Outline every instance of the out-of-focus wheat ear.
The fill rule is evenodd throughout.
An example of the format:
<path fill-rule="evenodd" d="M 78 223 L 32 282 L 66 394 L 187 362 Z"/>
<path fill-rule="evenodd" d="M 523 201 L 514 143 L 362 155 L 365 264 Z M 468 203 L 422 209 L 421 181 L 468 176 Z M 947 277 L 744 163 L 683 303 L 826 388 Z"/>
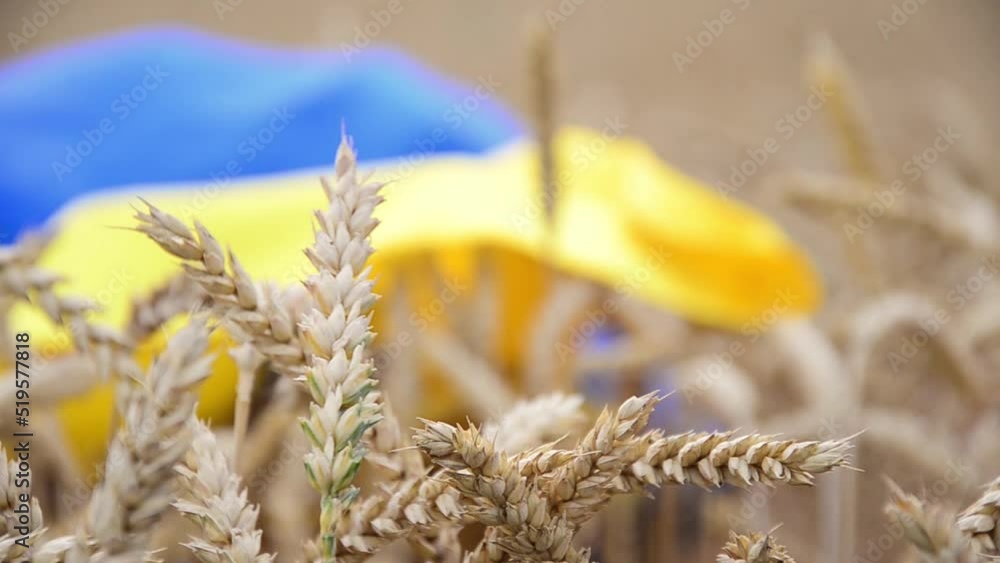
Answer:
<path fill-rule="evenodd" d="M 850 362 L 849 367 L 863 385 L 872 373 L 871 364 L 876 347 L 899 328 L 918 330 L 926 318 L 933 318 L 939 309 L 938 305 L 923 295 L 906 292 L 887 292 L 862 307 L 856 314 L 852 315 L 845 328 L 847 333 L 847 355 Z M 991 395 L 987 390 L 990 378 L 981 365 L 971 349 L 972 343 L 949 330 L 942 330 L 929 337 L 934 346 L 951 365 L 952 370 L 935 370 L 935 373 L 941 373 L 964 399 L 974 405 L 982 405 Z"/>
<path fill-rule="evenodd" d="M 420 476 L 426 473 L 423 457 L 416 448 L 412 448 L 409 440 L 404 434 L 392 408 L 392 404 L 383 397 L 382 411 L 383 419 L 373 427 L 366 441 L 368 447 L 366 461 L 373 463 L 387 472 L 387 476 L 383 482 L 385 486 L 391 487 L 395 483 L 403 479 Z"/>
<path fill-rule="evenodd" d="M 551 26 L 533 25 L 529 32 L 529 54 L 531 72 L 530 83 L 532 88 L 533 114 L 539 151 L 539 176 L 540 192 L 544 205 L 545 220 L 552 226 L 558 196 L 557 173 L 555 153 L 555 139 L 557 123 L 556 101 L 557 97 L 557 84 L 555 66 L 555 34 Z"/>
<path fill-rule="evenodd" d="M 170 339 L 164 352 L 154 360 L 145 379 L 129 379 L 119 383 L 118 398 L 123 424 L 116 434 L 108 453 L 103 482 L 95 489 L 88 506 L 82 531 L 86 550 L 96 558 L 144 558 L 152 528 L 175 499 L 173 466 L 186 454 L 193 434 L 188 423 L 194 412 L 198 387 L 210 373 L 212 357 L 205 353 L 208 346 L 208 330 L 203 320 L 197 317 Z"/>
<path fill-rule="evenodd" d="M 722 365 L 714 356 L 704 355 L 680 362 L 673 365 L 673 378 L 679 392 L 688 403 L 704 404 L 729 425 L 742 427 L 752 423 L 756 418 L 760 400 L 758 390 L 752 378 L 734 362 L 727 366 Z M 704 375 L 709 368 L 716 374 L 709 385 L 705 385 Z"/>
<path fill-rule="evenodd" d="M 0 247 L 0 264 L 7 265 L 14 263 L 20 264 L 22 268 L 33 268 L 54 236 L 54 231 L 40 231 L 22 236 L 16 245 Z M 0 341 L 11 343 L 14 339 L 9 324 L 10 310 L 19 300 L 19 296 L 9 294 L 0 287 Z M 4 363 L 12 365 L 15 360 L 13 347 L 4 347 L 0 352 L 0 358 Z"/>
<path fill-rule="evenodd" d="M 830 116 L 847 165 L 855 177 L 878 183 L 884 181 L 885 158 L 876 144 L 871 118 L 853 74 L 829 35 L 821 34 L 812 38 L 811 44 L 804 71 L 806 86 L 815 90 L 815 95 Z"/>
<path fill-rule="evenodd" d="M 7 458 L 6 451 L 0 443 L 0 561 L 20 561 L 28 557 L 38 542 L 39 536 L 45 532 L 43 515 L 37 499 L 31 498 L 30 503 L 21 503 L 21 495 L 30 495 L 30 490 L 19 486 L 19 482 L 24 483 L 30 482 L 30 471 L 27 479 L 17 477 L 19 470 L 17 461 Z M 21 509 L 22 505 L 28 508 L 27 514 Z M 26 517 L 27 521 L 22 520 Z"/>
<path fill-rule="evenodd" d="M 111 374 L 133 376 L 139 371 L 131 355 L 133 343 L 118 331 L 109 327 L 94 325 L 87 320 L 87 315 L 97 309 L 97 305 L 89 300 L 80 297 L 59 295 L 54 288 L 61 281 L 61 277 L 36 266 L 34 260 L 38 245 L 30 238 L 23 243 L 27 248 L 21 249 L 20 244 L 10 247 L 0 248 L 0 302 L 13 299 L 27 301 L 38 307 L 55 323 L 63 326 L 68 330 L 78 351 L 92 360 L 100 377 L 106 380 Z"/>
<path fill-rule="evenodd" d="M 969 563 L 973 561 L 971 545 L 958 528 L 954 513 L 938 505 L 927 506 L 924 502 L 912 495 L 906 493 L 887 477 L 886 483 L 890 491 L 890 500 L 884 508 L 886 516 L 894 523 L 902 528 L 904 537 L 924 556 L 925 560 L 934 563 Z"/>
<path fill-rule="evenodd" d="M 956 202 L 938 200 L 928 203 L 926 198 L 915 199 L 898 199 L 885 209 L 881 219 L 894 224 L 919 228 L 931 236 L 985 254 L 995 251 L 994 238 L 988 238 L 996 227 L 992 217 L 982 217 L 981 202 L 979 208 L 967 198 L 956 211 Z M 871 193 L 879 188 L 878 184 L 863 180 L 840 176 L 833 176 L 795 171 L 778 175 L 769 182 L 768 188 L 773 196 L 796 206 L 818 207 L 826 211 L 832 211 L 843 216 L 871 203 Z M 939 164 L 929 170 L 925 178 L 927 182 L 945 180 L 945 164 Z M 977 216 L 967 221 L 957 220 L 970 214 Z"/>
<path fill-rule="evenodd" d="M 568 395 L 560 393 L 552 393 L 517 402 L 514 406 L 496 421 L 483 426 L 483 434 L 487 439 L 491 439 L 499 450 L 514 454 L 542 445 L 575 433 L 580 430 L 585 420 L 582 408 L 584 398 L 580 395 Z"/>
<path fill-rule="evenodd" d="M 165 283 L 144 296 L 133 299 L 130 317 L 124 333 L 132 342 L 140 343 L 176 316 L 185 313 L 193 313 L 210 306 L 210 299 L 207 293 L 187 275 L 179 274 L 171 278 Z"/>
<path fill-rule="evenodd" d="M 189 423 L 193 428 L 194 437 L 183 461 L 176 466 L 180 488 L 180 500 L 173 503 L 175 508 L 198 526 L 200 532 L 185 545 L 203 562 L 216 563 L 228 561 L 251 563 L 269 563 L 274 560 L 272 555 L 261 552 L 261 531 L 256 527 L 259 508 L 248 503 L 247 492 L 238 476 L 233 472 L 231 463 L 219 446 L 212 432 L 193 417 Z"/>
<path fill-rule="evenodd" d="M 774 542 L 772 536 L 757 533 L 741 534 L 731 531 L 730 538 L 716 559 L 718 563 L 795 563 L 794 559 L 788 554 L 785 547 Z"/>
<path fill-rule="evenodd" d="M 571 387 L 563 376 L 571 367 L 572 360 L 581 351 L 570 341 L 569 334 L 574 322 L 579 321 L 587 308 L 600 300 L 601 289 L 590 281 L 571 278 L 549 268 L 546 292 L 546 298 L 539 307 L 524 344 L 528 357 L 525 369 L 525 386 L 531 394 L 550 392 Z"/>
<path fill-rule="evenodd" d="M 390 350 L 384 347 L 375 352 L 375 357 L 384 360 L 379 363 L 384 395 L 393 402 L 395 416 L 409 425 L 416 417 L 421 404 L 425 404 L 425 387 L 419 376 L 421 365 L 418 344 L 417 330 L 410 322 L 412 313 L 416 310 L 413 302 L 412 289 L 416 268 L 409 264 L 404 264 L 399 267 L 394 276 L 392 289 L 384 298 L 382 308 L 388 323 L 381 336 L 382 343 L 395 343 L 400 346 L 390 354 Z"/>
<path fill-rule="evenodd" d="M 996 558 L 1000 555 L 1000 476 L 988 485 L 986 492 L 958 516 L 957 524 L 962 533 L 971 540 L 979 553 Z"/>

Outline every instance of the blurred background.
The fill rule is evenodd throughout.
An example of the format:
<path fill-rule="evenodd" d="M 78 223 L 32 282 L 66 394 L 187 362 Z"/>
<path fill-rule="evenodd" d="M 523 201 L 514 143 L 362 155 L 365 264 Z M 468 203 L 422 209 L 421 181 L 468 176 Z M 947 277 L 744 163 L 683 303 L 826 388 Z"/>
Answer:
<path fill-rule="evenodd" d="M 599 131 L 612 121 L 651 151 L 652 158 L 608 162 L 658 179 L 651 184 L 670 192 L 659 167 L 685 174 L 703 197 L 747 203 L 739 211 L 775 225 L 785 246 L 800 248 L 817 279 L 806 283 L 799 260 L 778 251 L 794 273 L 760 282 L 768 292 L 793 278 L 824 295 L 785 320 L 746 329 L 771 310 L 748 308 L 729 318 L 692 303 L 699 298 L 682 291 L 617 296 L 629 304 L 568 360 L 554 351 L 587 321 L 594 296 L 552 304 L 561 287 L 567 293 L 579 282 L 614 288 L 622 272 L 589 274 L 585 258 L 552 274 L 544 254 L 497 258 L 511 273 L 494 274 L 510 291 L 484 283 L 491 274 L 468 274 L 477 290 L 497 292 L 494 309 L 523 309 L 551 346 L 529 345 L 523 354 L 471 350 L 517 397 L 551 389 L 531 383 L 539 371 L 563 391 L 583 391 L 591 408 L 649 389 L 678 390 L 656 423 L 676 432 L 731 427 L 827 440 L 861 431 L 856 463 L 865 473 L 820 477 L 817 489 L 711 493 L 676 489 L 613 504 L 584 535 L 602 561 L 711 561 L 730 529 L 783 527 L 776 533 L 802 561 L 916 560 L 901 544 L 877 542 L 886 533 L 884 475 L 955 508 L 965 506 L 1000 469 L 997 369 L 1000 364 L 1000 317 L 992 275 L 1000 224 L 1000 162 L 992 156 L 1000 126 L 1000 36 L 1000 4 L 992 0 L 860 0 L 777 3 L 754 0 L 666 1 L 565 0 L 486 2 L 431 0 L 359 0 L 354 2 L 234 0 L 52 0 L 50 15 L 39 0 L 5 0 L 0 14 L 10 47 L 0 49 L 0 64 L 10 68 L 87 39 L 154 27 L 188 28 L 262 48 L 281 47 L 322 52 L 333 73 L 369 43 L 402 52 L 458 84 L 445 102 L 459 101 L 486 78 L 496 85 L 497 129 L 454 149 L 479 153 L 532 135 L 537 128 L 537 29 L 550 36 L 551 117 L 558 126 L 583 126 Z M 688 283 L 707 272 L 738 285 L 763 267 L 750 240 L 771 226 L 719 234 L 703 255 L 719 257 L 721 267 L 692 269 Z M 385 372 L 424 373 L 421 385 L 448 387 L 448 394 L 423 393 L 429 404 L 402 405 L 404 428 L 418 415 L 488 417 L 488 409 L 446 398 L 469 393 L 441 367 L 391 366 Z M 71 107 L 88 83 L 52 80 L 51 107 Z M 771 139 L 778 143 L 738 186 L 733 177 Z M 819 83 L 832 84 L 838 103 L 810 107 Z M 423 276 L 420 266 L 387 269 L 389 280 Z M 732 363 L 717 355 L 759 332 Z M 906 182 L 893 204 L 878 199 L 896 180 Z M 473 367 L 452 349 L 436 362 Z M 387 384 L 390 393 L 406 397 L 414 384 Z M 705 291 L 737 291 L 706 278 Z M 721 212 L 703 224 L 715 226 L 732 222 Z M 705 385 L 706 365 L 725 368 Z M 390 163 L 406 155 L 406 148 L 379 157 Z M 31 186 L 0 186 L 10 198 Z M 52 258 L 47 264 L 57 271 L 71 263 Z M 322 149 L 332 156 L 334 128 Z M 465 304 L 464 315 L 490 317 Z M 926 327 L 943 310 L 949 320 Z M 14 114 L 6 123 L 31 128 Z M 935 146 L 928 169 L 919 162 Z M 501 252 L 485 244 L 475 255 Z M 282 544 L 265 530 L 270 547 Z M 849 225 L 864 232 L 857 243 Z M 771 292 L 753 302 L 772 303 Z"/>
<path fill-rule="evenodd" d="M 891 21 L 894 1 L 802 2 L 779 6 L 764 2 L 737 3 L 730 0 L 703 2 L 665 2 L 570 0 L 564 3 L 565 21 L 557 20 L 559 57 L 559 117 L 563 122 L 599 126 L 610 116 L 620 116 L 630 125 L 628 133 L 649 142 L 664 159 L 710 182 L 727 178 L 729 166 L 745 158 L 740 144 L 754 144 L 771 133 L 777 119 L 803 102 L 801 71 L 810 34 L 826 32 L 834 39 L 860 80 L 886 146 L 904 155 L 923 147 L 905 122 L 926 119 L 945 91 L 955 91 L 966 100 L 986 134 L 992 135 L 997 123 L 993 102 L 1000 75 L 997 65 L 998 41 L 992 32 L 1000 16 L 993 1 L 918 2 L 919 10 L 897 31 L 884 38 L 878 20 Z M 375 1 L 327 2 L 296 0 L 279 6 L 262 0 L 233 0 L 222 7 L 206 0 L 180 0 L 172 2 L 102 0 L 97 2 L 69 2 L 20 52 L 25 55 L 66 42 L 145 25 L 177 24 L 271 45 L 339 49 L 343 43 L 353 44 L 359 32 L 388 3 Z M 525 116 L 530 109 L 529 62 L 524 45 L 528 25 L 544 20 L 547 9 L 560 14 L 560 2 L 401 2 L 402 10 L 371 39 L 404 50 L 443 73 L 471 82 L 491 73 L 500 82 L 499 97 Z M 820 123 L 811 123 L 774 157 L 773 167 L 797 165 L 824 170 L 836 166 L 835 155 Z M 690 65 L 679 73 L 672 57 L 725 8 L 736 8 L 736 20 Z M 38 9 L 37 1 L 7 0 L 0 11 L 11 32 Z M 18 56 L 6 48 L 0 55 L 7 60 Z"/>

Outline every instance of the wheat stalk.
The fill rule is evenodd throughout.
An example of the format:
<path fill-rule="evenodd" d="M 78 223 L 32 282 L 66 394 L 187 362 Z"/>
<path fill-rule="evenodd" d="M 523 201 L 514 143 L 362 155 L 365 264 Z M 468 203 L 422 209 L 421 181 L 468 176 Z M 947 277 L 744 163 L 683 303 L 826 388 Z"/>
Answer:
<path fill-rule="evenodd" d="M 229 352 L 237 367 L 237 377 L 236 400 L 233 425 L 234 435 L 233 454 L 234 464 L 238 464 L 241 457 L 246 436 L 249 427 L 250 411 L 253 389 L 258 371 L 264 364 L 263 356 L 258 353 L 252 345 L 244 343 Z"/>
<path fill-rule="evenodd" d="M 498 409 L 505 410 L 515 403 L 515 394 L 506 380 L 482 357 L 474 353 L 466 343 L 448 331 L 430 329 L 420 334 L 419 341 L 424 357 L 440 369 L 442 376 L 447 377 L 450 384 L 456 388 L 478 415 L 490 416 Z"/>
<path fill-rule="evenodd" d="M 272 555 L 261 553 L 261 532 L 256 527 L 259 508 L 248 503 L 247 493 L 239 478 L 233 471 L 230 462 L 219 446 L 213 433 L 195 418 L 190 423 L 194 428 L 194 438 L 183 462 L 176 467 L 182 500 L 173 503 L 177 510 L 198 526 L 200 531 L 186 546 L 202 561 L 209 563 L 269 563 L 274 560 Z"/>
<path fill-rule="evenodd" d="M 757 533 L 741 534 L 731 531 L 729 540 L 716 559 L 718 563 L 795 563 L 794 559 L 788 554 L 784 546 L 774 543 L 771 536 Z"/>

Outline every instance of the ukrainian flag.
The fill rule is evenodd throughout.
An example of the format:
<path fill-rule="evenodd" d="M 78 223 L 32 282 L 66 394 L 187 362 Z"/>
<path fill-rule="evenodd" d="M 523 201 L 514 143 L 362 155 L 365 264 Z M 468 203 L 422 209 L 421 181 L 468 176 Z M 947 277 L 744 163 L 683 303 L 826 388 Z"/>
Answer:
<path fill-rule="evenodd" d="M 5 240 L 48 223 L 58 234 L 40 264 L 68 278 L 63 290 L 98 299 L 105 309 L 94 319 L 120 326 L 126 322 L 131 298 L 146 295 L 179 271 L 176 263 L 139 234 L 111 228 L 133 226 L 131 206 L 139 195 L 187 221 L 199 218 L 224 245 L 229 245 L 254 279 L 294 283 L 310 269 L 301 251 L 312 240 L 311 211 L 324 203 L 317 176 L 329 170 L 342 125 L 346 125 L 362 158 L 382 179 L 391 180 L 374 237 L 377 291 L 387 297 L 406 292 L 415 311 L 434 301 L 434 283 L 402 284 L 413 265 L 432 264 L 444 280 L 473 294 L 479 281 L 476 263 L 486 253 L 494 263 L 501 304 L 495 352 L 505 373 L 522 373 L 528 333 L 547 294 L 549 265 L 708 326 L 737 330 L 788 295 L 796 296 L 781 309 L 798 314 L 816 308 L 821 290 L 807 257 L 775 224 L 748 207 L 725 198 L 662 162 L 646 145 L 628 137 L 627 124 L 596 131 L 567 127 L 556 136 L 555 153 L 559 174 L 558 212 L 550 229 L 542 213 L 537 150 L 515 118 L 497 102 L 498 86 L 489 75 L 475 84 L 460 84 L 437 75 L 398 52 L 370 46 L 347 61 L 338 53 L 265 48 L 176 29 L 151 29 L 111 36 L 27 57 L 0 69 L 0 186 L 6 207 L 0 225 Z M 97 460 L 109 428 L 110 390 L 103 387 L 67 403 L 59 413 L 72 433 L 74 422 L 86 417 L 95 428 L 72 438 L 80 459 Z M 223 423 L 231 416 L 235 367 L 219 348 L 215 373 L 203 391 L 201 414 Z M 16 309 L 10 326 L 57 342 L 61 333 L 30 306 Z M 452 403 L 448 388 L 431 385 L 426 415 L 436 419 Z M 375 326 L 384 327 L 386 311 L 379 311 Z M 163 342 L 143 346 L 147 356 Z"/>

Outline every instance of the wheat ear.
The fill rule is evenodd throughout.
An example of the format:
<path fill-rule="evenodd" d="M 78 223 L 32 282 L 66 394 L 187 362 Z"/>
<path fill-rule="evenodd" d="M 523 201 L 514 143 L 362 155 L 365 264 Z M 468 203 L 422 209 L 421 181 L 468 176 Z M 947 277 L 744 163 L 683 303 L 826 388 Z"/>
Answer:
<path fill-rule="evenodd" d="M 900 526 L 907 541 L 917 548 L 925 560 L 931 563 L 961 563 L 973 561 L 969 543 L 956 525 L 954 514 L 940 506 L 933 505 L 928 507 L 918 498 L 903 491 L 893 482 L 887 479 L 887 484 L 890 490 L 890 500 L 884 510 L 890 521 Z"/>
<path fill-rule="evenodd" d="M 444 468 L 448 479 L 463 495 L 463 507 L 474 520 L 490 527 L 480 545 L 467 557 L 467 561 L 533 560 L 579 562 L 589 560 L 589 551 L 573 549 L 572 540 L 577 530 L 566 514 L 560 514 L 545 495 L 542 485 L 523 473 L 517 460 L 500 451 L 472 425 L 466 430 L 445 423 L 428 421 L 415 438 L 415 443 L 431 456 L 434 462 Z"/>
<path fill-rule="evenodd" d="M 60 296 L 54 290 L 55 285 L 61 280 L 60 276 L 37 267 L 25 256 L 32 256 L 35 244 L 29 241 L 24 243 L 29 249 L 22 249 L 17 245 L 0 249 L 0 296 L 19 299 L 34 303 L 55 323 L 65 326 L 70 332 L 77 350 L 95 361 L 98 375 L 105 379 L 111 374 L 136 374 L 139 370 L 131 358 L 132 342 L 114 329 L 90 324 L 86 318 L 87 314 L 98 308 L 90 300 L 73 296 Z"/>
<path fill-rule="evenodd" d="M 774 542 L 771 536 L 757 533 L 741 534 L 731 531 L 729 540 L 716 559 L 718 563 L 795 563 L 794 559 L 789 555 L 784 547 Z"/>
<path fill-rule="evenodd" d="M 246 490 L 242 485 L 240 479 L 233 471 L 230 461 L 221 450 L 213 433 L 195 418 L 190 423 L 194 428 L 194 438 L 183 462 L 176 467 L 182 500 L 174 503 L 176 509 L 198 526 L 201 532 L 185 545 L 202 561 L 209 563 L 269 563 L 274 560 L 272 555 L 261 553 L 261 532 L 256 526 L 259 508 L 248 503 Z"/>
<path fill-rule="evenodd" d="M 493 441 L 498 449 L 512 454 L 536 447 L 579 430 L 585 419 L 582 411 L 583 397 L 579 395 L 568 395 L 561 393 L 551 393 L 520 401 L 495 422 L 485 425 L 483 429 L 484 436 Z"/>
<path fill-rule="evenodd" d="M 618 480 L 630 461 L 638 455 L 636 448 L 638 434 L 643 431 L 655 407 L 662 399 L 657 392 L 638 397 L 630 397 L 615 411 L 604 410 L 588 433 L 580 442 L 573 453 L 572 461 L 556 470 L 544 487 L 554 510 L 566 514 L 575 524 L 580 524 L 591 516 L 611 498 L 612 494 L 618 491 Z"/>
<path fill-rule="evenodd" d="M 209 301 L 202 287 L 185 275 L 179 274 L 147 295 L 133 300 L 130 317 L 124 334 L 133 342 L 139 343 L 143 341 L 178 314 L 195 312 Z"/>
<path fill-rule="evenodd" d="M 25 478 L 23 472 L 19 478 L 18 462 L 13 459 L 8 461 L 6 450 L 0 444 L 0 561 L 21 561 L 44 531 L 43 514 L 36 498 L 31 498 L 30 503 L 22 503 L 28 508 L 26 512 L 16 511 L 22 505 L 20 495 L 31 495 L 23 486 L 30 482 L 30 477 Z"/>
<path fill-rule="evenodd" d="M 210 374 L 212 357 L 205 354 L 208 344 L 208 331 L 202 320 L 195 320 L 176 334 L 169 342 L 164 353 L 155 360 L 145 381 L 130 380 L 120 383 L 119 398 L 123 422 L 109 450 L 103 482 L 94 492 L 87 510 L 84 528 L 88 550 L 96 556 L 138 557 L 145 552 L 152 527 L 173 500 L 173 466 L 186 454 L 192 438 L 188 420 L 193 416 L 196 400 L 196 387 Z"/>
<path fill-rule="evenodd" d="M 409 538 L 425 550 L 436 550 L 427 536 L 437 530 L 444 530 L 461 521 L 464 514 L 459 495 L 440 475 L 422 475 L 400 481 L 386 493 L 373 495 L 354 505 L 341 523 L 338 535 L 337 556 L 338 560 L 350 562 L 363 560 L 395 540 Z"/>
<path fill-rule="evenodd" d="M 681 484 L 693 484 L 705 488 L 713 488 L 727 484 L 744 487 L 759 483 L 769 484 L 812 485 L 815 474 L 827 472 L 838 467 L 849 467 L 849 453 L 852 437 L 838 440 L 822 441 L 781 440 L 776 437 L 756 434 L 737 436 L 732 432 L 714 432 L 710 433 L 688 433 L 671 436 L 664 436 L 652 433 L 641 438 L 636 443 L 638 458 L 627 470 L 625 475 L 634 490 L 642 485 Z"/>
<path fill-rule="evenodd" d="M 1000 556 L 1000 478 L 996 478 L 988 487 L 984 494 L 958 516 L 957 524 L 959 529 L 973 542 L 976 548 L 980 553 L 994 557 Z"/>
<path fill-rule="evenodd" d="M 303 348 L 299 341 L 295 318 L 279 292 L 273 287 L 258 288 L 232 252 L 228 253 L 228 270 L 226 254 L 217 240 L 200 222 L 195 222 L 195 233 L 177 218 L 159 209 L 148 202 L 144 202 L 147 208 L 145 212 L 136 210 L 137 230 L 145 234 L 168 253 L 182 260 L 187 275 L 201 286 L 212 300 L 214 312 L 224 320 L 231 332 L 242 341 L 249 341 L 270 360 L 275 371 L 290 376 L 300 376 L 306 361 Z"/>
<path fill-rule="evenodd" d="M 53 232 L 39 232 L 37 233 L 29 233 L 21 237 L 16 245 L 0 247 L 0 268 L 18 267 L 22 269 L 33 268 L 53 238 Z M 14 305 L 21 297 L 17 295 L 8 294 L 0 285 L 0 337 L 6 342 L 13 341 L 13 336 L 10 330 L 10 312 Z M 0 358 L 4 359 L 9 364 L 13 364 L 15 360 L 14 350 L 9 348 L 0 352 Z"/>
<path fill-rule="evenodd" d="M 339 539 L 338 556 L 346 560 L 353 560 L 376 551 L 392 541 L 406 536 L 426 553 L 448 552 L 452 547 L 447 538 L 464 515 L 458 491 L 446 484 L 443 474 L 417 474 L 413 465 L 393 481 L 383 494 L 376 494 L 362 502 L 351 510 L 348 527 Z M 552 394 L 521 402 L 484 432 L 485 440 L 496 443 L 498 449 L 516 453 L 572 431 L 582 420 L 582 397 Z M 375 427 L 374 450 L 384 452 L 368 458 L 397 473 L 404 460 L 398 457 L 411 452 L 403 451 L 389 455 L 392 450 L 404 447 L 406 443 L 396 432 L 397 425 L 391 424 L 384 429 L 382 422 Z M 430 536 L 442 529 L 445 533 L 436 539 Z"/>
<path fill-rule="evenodd" d="M 311 445 L 304 459 L 310 482 L 321 494 L 320 549 L 323 561 L 333 561 L 336 550 L 336 532 L 339 522 L 358 493 L 351 484 L 364 456 L 363 433 L 381 420 L 379 398 L 374 377 L 374 361 L 367 355 L 373 336 L 371 329 L 371 312 L 376 300 L 367 260 L 373 251 L 369 236 L 377 224 L 372 214 L 380 200 L 380 184 L 363 184 L 358 180 L 355 155 L 345 135 L 338 149 L 335 165 L 336 183 L 322 182 L 329 204 L 326 210 L 316 212 L 318 227 L 313 244 L 305 253 L 318 271 L 305 281 L 316 307 L 301 317 L 300 326 L 310 360 L 303 379 L 311 397 L 310 415 L 300 423 Z"/>

